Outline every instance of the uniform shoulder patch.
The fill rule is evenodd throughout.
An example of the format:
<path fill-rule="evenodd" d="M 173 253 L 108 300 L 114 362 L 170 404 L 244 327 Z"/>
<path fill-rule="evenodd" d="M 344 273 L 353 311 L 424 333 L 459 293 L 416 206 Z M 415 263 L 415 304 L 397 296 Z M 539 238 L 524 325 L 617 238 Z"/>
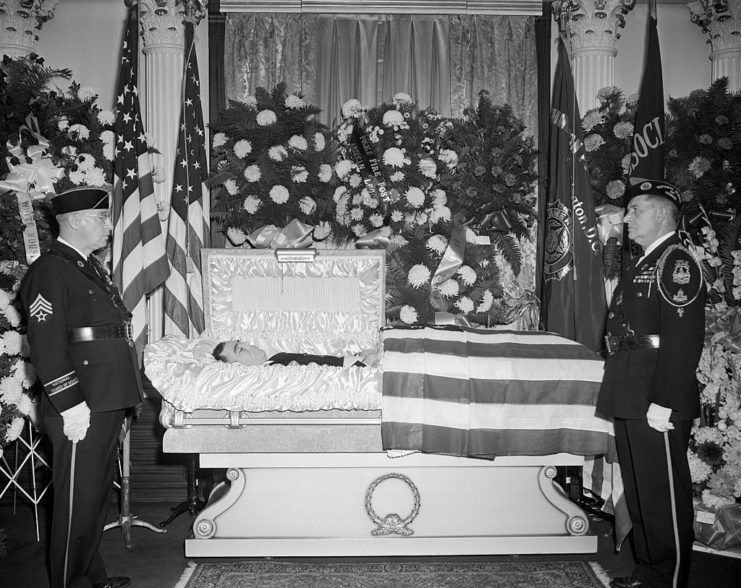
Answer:
<path fill-rule="evenodd" d="M 53 306 L 40 292 L 29 307 L 30 316 L 36 319 L 38 323 L 46 321 L 49 316 L 53 315 Z"/>
<path fill-rule="evenodd" d="M 657 279 L 659 292 L 665 301 L 680 309 L 688 305 L 698 298 L 704 287 L 702 271 L 699 265 L 689 250 L 682 245 L 674 244 L 667 248 L 657 263 Z"/>

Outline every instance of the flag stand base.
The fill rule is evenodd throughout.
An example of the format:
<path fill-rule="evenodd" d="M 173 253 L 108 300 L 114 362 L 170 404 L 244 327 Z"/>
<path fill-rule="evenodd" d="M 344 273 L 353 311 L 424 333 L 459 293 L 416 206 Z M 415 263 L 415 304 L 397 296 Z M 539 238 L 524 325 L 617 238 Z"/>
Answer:
<path fill-rule="evenodd" d="M 205 506 L 205 500 L 199 498 L 197 485 L 196 466 L 196 455 L 191 453 L 188 457 L 187 473 L 188 495 L 186 500 L 171 508 L 172 512 L 170 516 L 164 521 L 160 522 L 159 525 L 162 529 L 183 513 L 189 512 L 192 517 L 197 516 Z"/>
<path fill-rule="evenodd" d="M 122 450 L 120 482 L 120 496 L 121 504 L 119 517 L 117 521 L 105 525 L 104 531 L 120 526 L 125 542 L 126 548 L 130 550 L 133 548 L 131 529 L 134 526 L 144 527 L 158 533 L 165 533 L 166 529 L 159 528 L 152 524 L 147 522 L 138 520 L 135 516 L 131 514 L 130 505 L 130 441 L 131 417 L 127 416 L 124 424 L 126 431 L 122 444 Z"/>

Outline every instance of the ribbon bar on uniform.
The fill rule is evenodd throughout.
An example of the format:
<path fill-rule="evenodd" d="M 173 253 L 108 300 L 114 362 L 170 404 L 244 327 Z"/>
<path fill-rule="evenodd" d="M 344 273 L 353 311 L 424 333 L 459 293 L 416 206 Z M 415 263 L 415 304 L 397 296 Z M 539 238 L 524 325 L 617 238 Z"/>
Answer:
<path fill-rule="evenodd" d="M 618 350 L 631 350 L 654 349 L 658 349 L 660 345 L 660 336 L 655 334 L 650 335 L 614 336 L 609 334 L 604 337 L 606 350 L 611 355 Z"/>
<path fill-rule="evenodd" d="M 130 322 L 124 325 L 118 325 L 96 326 L 73 328 L 69 329 L 69 340 L 71 343 L 80 342 L 85 342 L 103 339 L 121 339 L 132 340 L 132 332 Z"/>

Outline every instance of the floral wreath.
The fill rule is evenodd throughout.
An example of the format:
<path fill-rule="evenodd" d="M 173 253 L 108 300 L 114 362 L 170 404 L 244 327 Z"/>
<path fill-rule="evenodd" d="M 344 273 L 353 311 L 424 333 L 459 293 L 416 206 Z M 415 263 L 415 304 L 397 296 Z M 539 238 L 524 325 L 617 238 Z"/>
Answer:
<path fill-rule="evenodd" d="M 258 87 L 255 94 L 241 101 L 230 101 L 230 105 L 211 126 L 214 132 L 212 143 L 212 170 L 209 183 L 214 195 L 213 216 L 218 220 L 232 245 L 243 246 L 252 232 L 269 225 L 276 225 L 281 228 L 296 220 L 306 225 L 316 241 L 328 238 L 330 230 L 327 220 L 331 217 L 331 197 L 334 178 L 328 131 L 316 119 L 319 109 L 304 102 L 300 94 L 286 94 L 285 84 L 281 83 L 271 92 Z M 264 244 L 253 242 L 252 246 L 269 246 Z"/>

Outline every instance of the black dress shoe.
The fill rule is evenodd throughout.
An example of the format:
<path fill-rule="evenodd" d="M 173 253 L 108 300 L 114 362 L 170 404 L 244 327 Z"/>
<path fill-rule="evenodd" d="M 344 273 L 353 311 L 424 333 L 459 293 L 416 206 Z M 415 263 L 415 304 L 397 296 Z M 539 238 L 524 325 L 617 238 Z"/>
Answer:
<path fill-rule="evenodd" d="M 130 578 L 126 577 L 108 577 L 105 583 L 101 583 L 95 584 L 93 588 L 123 588 L 131 584 Z"/>
<path fill-rule="evenodd" d="M 610 588 L 639 588 L 643 585 L 641 581 L 631 576 L 626 577 L 621 577 L 613 578 L 610 582 Z"/>

